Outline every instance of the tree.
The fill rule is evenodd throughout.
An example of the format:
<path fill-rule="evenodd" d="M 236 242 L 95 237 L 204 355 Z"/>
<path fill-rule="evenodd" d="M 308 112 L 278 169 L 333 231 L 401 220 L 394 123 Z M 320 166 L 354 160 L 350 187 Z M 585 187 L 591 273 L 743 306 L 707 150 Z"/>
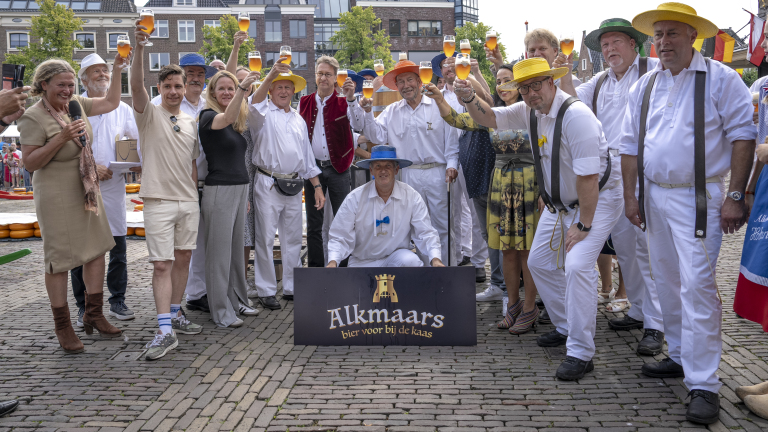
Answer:
<path fill-rule="evenodd" d="M 340 48 L 334 56 L 338 61 L 341 67 L 359 71 L 366 68 L 373 69 L 374 59 L 382 59 L 386 70 L 394 65 L 390 51 L 389 37 L 381 26 L 381 19 L 377 18 L 372 7 L 364 9 L 359 6 L 355 6 L 348 12 L 342 13 L 339 18 L 340 28 L 330 39 L 331 43 Z"/>
<path fill-rule="evenodd" d="M 463 39 L 468 39 L 472 48 L 470 57 L 478 60 L 480 71 L 491 89 L 495 89 L 496 85 L 496 81 L 494 76 L 490 69 L 491 62 L 486 57 L 484 49 L 486 31 L 493 30 L 491 26 L 486 25 L 481 22 L 477 24 L 469 22 L 462 27 L 455 28 L 455 38 L 458 46 L 459 41 Z M 498 46 L 503 58 L 506 58 L 505 48 L 503 44 L 499 42 Z M 501 34 L 497 32 L 497 40 L 501 40 Z"/>
<path fill-rule="evenodd" d="M 757 80 L 758 76 L 758 74 L 757 69 L 753 68 L 748 68 L 750 69 L 744 69 L 742 75 L 742 79 L 744 83 L 745 83 L 747 87 L 751 87 L 753 83 Z"/>
<path fill-rule="evenodd" d="M 572 60 L 576 62 L 580 59 L 578 50 L 573 50 L 572 53 Z"/>
<path fill-rule="evenodd" d="M 232 51 L 234 44 L 234 34 L 240 30 L 236 18 L 231 15 L 223 15 L 220 19 L 220 26 L 216 27 L 212 26 L 204 26 L 202 29 L 204 42 L 202 47 L 198 53 L 204 57 L 207 64 L 215 59 L 219 59 L 226 63 Z M 238 65 L 244 65 L 248 63 L 248 52 L 254 51 L 254 43 L 252 37 L 241 44 L 238 54 Z"/>
<path fill-rule="evenodd" d="M 56 4 L 55 0 L 37 0 L 39 7 L 40 15 L 31 17 L 30 37 L 28 46 L 19 48 L 20 53 L 6 54 L 4 63 L 21 64 L 26 65 L 26 70 L 24 80 L 25 85 L 29 85 L 32 81 L 33 71 L 37 65 L 48 59 L 55 58 L 67 61 L 77 72 L 80 66 L 72 60 L 74 49 L 81 49 L 82 47 L 77 40 L 72 37 L 73 32 L 81 30 L 83 22 L 80 18 L 75 17 L 75 13 L 64 6 Z"/>

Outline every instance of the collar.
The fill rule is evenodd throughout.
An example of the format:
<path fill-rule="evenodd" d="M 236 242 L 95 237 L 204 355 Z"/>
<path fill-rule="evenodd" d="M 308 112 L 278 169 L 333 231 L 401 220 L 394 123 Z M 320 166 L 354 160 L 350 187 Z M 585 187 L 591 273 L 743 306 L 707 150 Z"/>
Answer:
<path fill-rule="evenodd" d="M 424 95 L 422 95 L 421 101 L 419 105 L 425 104 L 426 105 L 432 105 L 433 101 L 432 99 Z M 399 100 L 401 101 L 396 102 L 398 108 L 402 108 L 406 106 L 409 106 L 407 100 L 403 99 Z"/>
<path fill-rule="evenodd" d="M 402 200 L 404 198 L 402 188 L 399 183 L 396 179 L 393 189 L 392 193 L 389 198 L 392 199 Z M 371 187 L 368 194 L 368 198 L 372 199 L 373 198 L 379 197 L 377 190 L 376 191 L 375 181 L 371 181 Z"/>
<path fill-rule="evenodd" d="M 321 100 L 321 99 L 318 93 L 316 91 L 315 95 L 315 99 L 317 104 L 320 105 L 324 105 L 326 101 L 328 101 L 331 96 L 335 96 L 334 95 L 335 92 L 330 95 L 326 97 Z"/>
<path fill-rule="evenodd" d="M 631 64 L 623 76 L 627 76 L 633 67 L 639 70 L 639 61 L 640 55 L 636 53 L 633 63 Z M 617 81 L 617 78 L 615 73 L 612 67 L 610 67 L 608 71 L 609 77 L 612 79 Z"/>
<path fill-rule="evenodd" d="M 268 108 L 269 106 L 269 111 L 280 111 L 287 114 L 293 111 L 293 108 L 289 106 L 289 110 L 290 111 L 286 112 L 285 111 L 274 104 L 270 98 Z"/>
<path fill-rule="evenodd" d="M 198 104 L 194 104 L 189 101 L 186 97 L 185 95 L 183 98 L 183 102 L 185 102 L 191 106 L 196 107 L 200 107 L 201 105 L 205 106 L 205 99 L 202 94 L 201 94 L 199 98 Z"/>
<path fill-rule="evenodd" d="M 550 117 L 548 118 L 556 119 L 560 108 L 565 101 L 571 96 L 561 90 L 560 87 L 556 87 L 556 94 L 554 98 L 548 114 L 544 114 L 537 110 L 535 113 L 536 117 L 539 118 Z"/>

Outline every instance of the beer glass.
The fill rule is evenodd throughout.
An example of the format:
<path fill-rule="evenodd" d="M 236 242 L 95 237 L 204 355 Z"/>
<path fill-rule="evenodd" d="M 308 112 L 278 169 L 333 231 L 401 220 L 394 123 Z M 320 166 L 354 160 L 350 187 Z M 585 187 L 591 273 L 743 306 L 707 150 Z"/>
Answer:
<path fill-rule="evenodd" d="M 399 55 L 399 61 L 401 61 L 408 60 L 406 52 L 400 52 Z"/>
<path fill-rule="evenodd" d="M 364 97 L 369 99 L 373 97 L 373 81 L 371 80 L 365 80 L 362 87 L 363 95 Z"/>
<path fill-rule="evenodd" d="M 337 73 L 337 83 L 340 88 L 343 87 L 344 84 L 348 76 L 348 70 L 344 69 L 339 69 Z"/>
<path fill-rule="evenodd" d="M 260 71 L 262 67 L 262 60 L 259 51 L 253 51 L 248 53 L 249 63 L 249 69 L 252 71 Z"/>
<path fill-rule="evenodd" d="M 460 42 L 460 49 L 461 53 L 468 55 L 471 53 L 471 45 L 469 40 L 467 39 L 462 39 Z"/>
<path fill-rule="evenodd" d="M 150 9 L 141 9 L 140 14 L 141 21 L 138 23 L 146 28 L 146 30 L 141 30 L 149 35 L 153 32 L 154 28 L 154 12 Z M 153 43 L 148 40 L 139 43 L 144 46 L 153 46 Z"/>
<path fill-rule="evenodd" d="M 250 17 L 248 12 L 240 12 L 238 18 L 238 25 L 240 30 L 244 32 L 248 32 L 249 27 L 250 23 Z"/>
<path fill-rule="evenodd" d="M 127 58 L 131 51 L 131 43 L 128 35 L 119 35 L 117 38 L 117 48 L 119 53 L 123 58 Z"/>
<path fill-rule="evenodd" d="M 572 34 L 568 33 L 569 34 L 562 34 L 560 37 L 560 49 L 563 54 L 567 57 L 571 54 L 574 48 L 574 38 Z"/>
<path fill-rule="evenodd" d="M 433 72 L 432 65 L 430 61 L 421 61 L 419 69 L 419 75 L 423 84 L 425 85 L 432 81 Z"/>
<path fill-rule="evenodd" d="M 470 72 L 470 55 L 461 53 L 456 56 L 455 68 L 456 76 L 461 79 L 465 81 L 468 77 Z"/>
<path fill-rule="evenodd" d="M 292 55 L 291 48 L 290 46 L 281 46 L 280 51 L 280 57 L 286 57 L 287 59 L 283 61 L 283 63 L 291 65 L 291 59 Z"/>
<path fill-rule="evenodd" d="M 446 56 L 447 57 L 452 57 L 455 51 L 456 46 L 455 45 L 455 37 L 451 35 L 446 35 L 445 37 L 444 35 L 443 49 Z"/>
<path fill-rule="evenodd" d="M 374 70 L 378 76 L 380 76 L 384 74 L 384 67 L 383 60 L 379 59 L 375 59 L 377 60 L 374 60 Z"/>
<path fill-rule="evenodd" d="M 488 31 L 486 34 L 486 46 L 492 51 L 496 48 L 497 44 L 497 33 L 494 31 Z"/>

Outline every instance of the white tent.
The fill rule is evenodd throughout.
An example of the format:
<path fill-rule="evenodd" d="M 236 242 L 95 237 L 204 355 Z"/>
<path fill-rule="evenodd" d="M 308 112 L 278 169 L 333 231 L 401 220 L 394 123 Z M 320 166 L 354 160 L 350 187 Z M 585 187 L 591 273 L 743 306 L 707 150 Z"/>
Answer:
<path fill-rule="evenodd" d="M 16 125 L 9 125 L 1 134 L 0 132 L 0 137 L 15 138 L 20 138 L 20 135 L 18 129 Z"/>

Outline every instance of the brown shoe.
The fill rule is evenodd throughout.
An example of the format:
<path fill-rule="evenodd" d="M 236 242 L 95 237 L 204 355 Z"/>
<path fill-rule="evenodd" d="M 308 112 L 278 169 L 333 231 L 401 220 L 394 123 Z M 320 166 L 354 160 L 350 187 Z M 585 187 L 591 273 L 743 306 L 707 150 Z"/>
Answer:
<path fill-rule="evenodd" d="M 97 329 L 101 337 L 113 338 L 121 336 L 121 330 L 109 323 L 103 314 L 103 292 L 95 294 L 86 294 L 86 302 L 85 313 L 83 317 L 83 323 L 85 332 L 89 335 L 93 333 L 93 328 Z"/>
<path fill-rule="evenodd" d="M 740 399 L 744 401 L 747 396 L 762 395 L 768 394 L 768 381 L 756 385 L 748 386 L 743 386 L 736 388 L 735 392 Z"/>
<path fill-rule="evenodd" d="M 55 332 L 61 347 L 68 353 L 79 353 L 84 351 L 84 346 L 75 333 L 70 318 L 70 312 L 67 304 L 65 302 L 65 305 L 60 307 L 52 307 L 55 326 Z"/>

